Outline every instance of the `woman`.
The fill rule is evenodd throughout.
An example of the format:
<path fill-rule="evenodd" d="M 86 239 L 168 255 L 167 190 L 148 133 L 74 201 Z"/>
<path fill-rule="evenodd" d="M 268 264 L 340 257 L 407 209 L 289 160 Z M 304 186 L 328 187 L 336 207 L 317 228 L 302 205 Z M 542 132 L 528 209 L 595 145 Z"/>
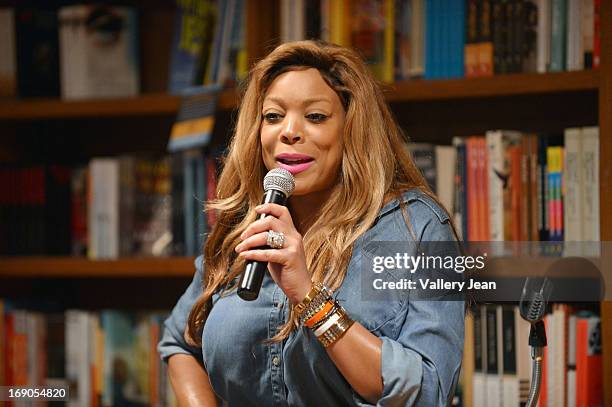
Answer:
<path fill-rule="evenodd" d="M 367 67 L 352 50 L 308 40 L 279 46 L 253 68 L 242 101 L 235 131 L 220 179 L 217 201 L 209 207 L 219 211 L 218 221 L 206 242 L 204 256 L 197 259 L 195 277 L 166 322 L 164 336 L 158 347 L 161 355 L 168 363 L 170 380 L 181 405 L 215 405 L 223 400 L 231 406 L 363 406 L 448 405 L 458 378 L 463 347 L 463 301 L 422 301 L 406 291 L 381 301 L 361 297 L 361 288 L 370 276 L 361 269 L 363 249 L 367 243 L 389 241 L 410 244 L 429 241 L 456 241 L 447 213 L 441 208 L 411 159 L 404 139 Z M 262 194 L 262 180 L 267 171 L 275 167 L 287 168 L 295 176 L 295 188 L 286 208 L 275 204 L 258 205 Z M 237 296 L 235 286 L 247 260 L 270 262 L 258 299 L 248 303 Z M 256 221 L 261 212 L 272 215 Z M 275 248 L 256 249 L 266 244 Z"/>

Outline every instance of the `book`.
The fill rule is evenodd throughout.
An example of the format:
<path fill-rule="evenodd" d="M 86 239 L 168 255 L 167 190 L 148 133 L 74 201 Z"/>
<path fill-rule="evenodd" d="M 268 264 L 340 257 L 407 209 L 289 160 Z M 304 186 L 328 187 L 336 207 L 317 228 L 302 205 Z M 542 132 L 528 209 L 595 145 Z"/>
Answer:
<path fill-rule="evenodd" d="M 474 77 L 478 76 L 478 50 L 480 37 L 479 32 L 479 26 L 478 22 L 479 16 L 478 0 L 467 0 L 466 19 L 466 38 L 464 50 L 464 67 L 465 77 Z"/>
<path fill-rule="evenodd" d="M 304 40 L 306 37 L 306 21 L 305 8 L 308 2 L 303 0 L 281 0 L 280 5 L 280 39 L 281 43 Z"/>
<path fill-rule="evenodd" d="M 544 73 L 549 70 L 550 63 L 551 41 L 552 16 L 551 9 L 551 0 L 537 0 L 538 17 L 537 30 L 537 72 Z"/>
<path fill-rule="evenodd" d="M 119 236 L 120 215 L 119 210 L 119 194 L 120 170 L 118 158 L 95 158 L 89 163 L 90 179 L 89 183 L 90 187 L 88 219 L 88 257 L 93 259 L 118 258 L 120 249 Z"/>
<path fill-rule="evenodd" d="M 584 27 L 582 27 L 583 19 L 582 9 L 583 5 L 582 0 L 567 0 L 567 21 L 566 40 L 567 44 L 566 65 L 566 69 L 569 71 L 575 71 L 584 69 L 584 54 L 582 38 Z"/>
<path fill-rule="evenodd" d="M 411 35 L 412 29 L 411 25 L 412 17 L 412 2 L 408 1 L 402 1 L 396 0 L 394 7 L 394 55 L 394 80 L 396 81 L 408 79 L 410 76 L 411 52 L 412 42 Z"/>
<path fill-rule="evenodd" d="M 537 42 L 539 33 L 538 32 L 538 9 L 537 0 L 520 0 L 519 2 L 522 6 L 522 13 L 518 16 L 519 22 L 517 29 L 518 33 L 518 37 L 516 41 L 520 58 L 518 72 L 537 72 L 538 47 Z"/>
<path fill-rule="evenodd" d="M 221 88 L 219 84 L 213 84 L 211 85 L 185 88 L 180 91 L 182 97 L 176 121 L 173 124 L 168 145 L 168 151 L 173 152 L 200 147 L 207 145 L 211 139 L 215 121 L 215 115 L 218 97 Z"/>
<path fill-rule="evenodd" d="M 436 178 L 437 174 L 436 169 L 436 160 L 435 147 L 433 144 L 425 143 L 410 143 L 408 146 L 413 158 L 415 164 L 422 173 L 431 189 L 435 192 L 437 183 Z"/>
<path fill-rule="evenodd" d="M 600 208 L 599 204 L 600 200 L 599 189 L 600 182 L 599 175 L 600 160 L 599 131 L 599 127 L 584 127 L 582 130 L 582 177 L 584 192 L 582 202 L 582 206 L 584 217 L 582 224 L 582 236 L 585 242 L 599 242 L 601 238 L 600 233 Z M 599 250 L 596 250 L 593 255 L 599 256 Z"/>
<path fill-rule="evenodd" d="M 567 36 L 566 32 L 567 28 L 567 0 L 551 0 L 551 45 L 550 64 L 549 71 L 554 72 L 564 71 L 566 68 L 567 42 Z"/>
<path fill-rule="evenodd" d="M 564 151 L 563 147 L 555 146 L 549 146 L 547 149 L 547 169 L 548 195 L 547 199 L 548 205 L 547 213 L 549 222 L 550 238 L 551 241 L 562 241 L 564 232 L 563 217 L 563 192 L 562 188 L 563 182 L 563 158 Z"/>
<path fill-rule="evenodd" d="M 453 213 L 454 211 L 453 203 L 455 191 L 455 183 L 456 149 L 452 146 L 446 146 L 436 145 L 435 150 L 436 180 L 436 186 L 435 190 L 440 201 L 444 207 L 449 213 Z"/>
<path fill-rule="evenodd" d="M 564 241 L 569 242 L 579 242 L 584 240 L 582 232 L 582 225 L 585 214 L 582 205 L 585 185 L 583 180 L 582 145 L 582 133 L 580 128 L 567 128 L 564 134 L 564 143 L 565 149 L 563 170 L 564 170 L 565 191 L 564 212 Z"/>
<path fill-rule="evenodd" d="M 496 74 L 503 74 L 509 72 L 508 61 L 508 24 L 507 20 L 505 2 L 498 0 L 492 1 L 491 15 L 493 54 L 493 72 Z"/>
<path fill-rule="evenodd" d="M 473 387 L 473 407 L 483 407 L 488 406 L 487 391 L 487 351 L 486 314 L 485 306 L 480 306 L 474 307 L 473 314 L 474 342 L 474 364 Z"/>
<path fill-rule="evenodd" d="M 579 316 L 576 321 L 576 406 L 603 406 L 602 360 L 601 321 L 599 317 L 593 316 L 587 317 Z"/>
<path fill-rule="evenodd" d="M 601 0 L 593 0 L 594 4 L 594 9 L 593 24 L 594 28 L 593 41 L 593 66 L 594 70 L 600 66 L 601 50 L 601 20 L 600 14 Z"/>
<path fill-rule="evenodd" d="M 203 84 L 205 74 L 209 63 L 211 48 L 217 20 L 217 2 L 213 0 L 196 0 L 192 2 L 177 1 L 177 11 L 175 15 L 174 32 L 172 41 L 168 91 L 172 94 L 177 94 L 185 88 Z"/>
<path fill-rule="evenodd" d="M 17 80 L 16 77 L 17 73 L 16 62 L 15 35 L 15 14 L 13 8 L 1 8 L 0 11 L 0 97 L 16 97 Z"/>
<path fill-rule="evenodd" d="M 95 350 L 91 348 L 91 317 L 88 312 L 77 310 L 68 310 L 65 314 L 65 341 L 66 357 L 65 361 L 66 371 L 66 377 L 72 389 L 77 390 L 71 392 L 68 406 L 73 407 L 89 405 L 91 400 L 92 388 L 93 381 L 92 374 L 93 367 L 92 358 Z"/>
<path fill-rule="evenodd" d="M 349 22 L 350 26 L 350 45 L 358 50 L 377 78 L 382 81 L 393 82 L 394 52 L 394 19 L 393 0 L 358 0 L 351 3 Z"/>
<path fill-rule="evenodd" d="M 126 403 L 138 403 L 138 405 L 148 404 L 148 394 L 145 393 L 145 389 L 139 386 L 138 365 L 139 357 L 136 350 L 138 339 L 138 326 L 141 316 L 134 313 L 124 312 L 116 310 L 105 310 L 100 313 L 100 320 L 104 335 L 104 361 L 103 374 L 104 380 L 102 405 L 132 405 Z"/>
<path fill-rule="evenodd" d="M 500 363 L 499 370 L 501 377 L 501 405 L 510 407 L 520 405 L 520 386 L 517 367 L 517 361 L 521 356 L 518 355 L 517 343 L 522 338 L 518 338 L 516 329 L 517 325 L 515 309 L 510 306 L 501 306 L 497 305 L 498 333 L 498 359 Z"/>
<path fill-rule="evenodd" d="M 218 83 L 223 85 L 231 83 L 233 73 L 230 70 L 230 52 L 232 44 L 232 38 L 241 23 L 241 11 L 238 7 L 244 7 L 244 3 L 237 0 L 228 0 L 218 3 L 218 14 L 213 44 L 210 53 L 209 63 L 206 67 L 203 83 L 206 85 Z M 302 31 L 303 29 L 303 17 L 295 17 L 301 21 Z M 295 4 L 296 9 L 303 9 L 303 5 Z M 291 0 L 294 4 L 296 0 Z"/>
<path fill-rule="evenodd" d="M 487 375 L 485 380 L 486 386 L 486 401 L 487 405 L 501 405 L 502 380 L 500 372 L 501 361 L 499 357 L 498 347 L 499 343 L 498 334 L 498 325 L 502 322 L 497 320 L 497 311 L 496 306 L 490 305 L 485 305 L 485 310 L 486 326 L 485 330 L 486 334 L 486 371 Z"/>
<path fill-rule="evenodd" d="M 581 8 L 582 30 L 580 41 L 582 42 L 583 59 L 582 64 L 583 69 L 593 69 L 593 58 L 594 36 L 594 0 L 583 0 Z"/>
<path fill-rule="evenodd" d="M 465 140 L 461 137 L 453 137 L 453 145 L 456 149 L 455 187 L 454 206 L 454 212 L 453 216 L 454 222 L 460 234 L 460 238 L 465 241 L 469 240 L 468 230 L 467 187 L 467 162 Z"/>
<path fill-rule="evenodd" d="M 478 16 L 479 36 L 478 54 L 477 58 L 478 64 L 478 76 L 491 76 L 494 72 L 494 50 L 493 43 L 492 20 L 492 0 L 479 0 L 479 12 Z"/>
<path fill-rule="evenodd" d="M 60 97 L 59 49 L 58 26 L 57 12 L 54 8 L 37 6 L 33 7 L 25 5 L 15 8 L 16 43 L 17 61 L 17 94 L 21 97 Z"/>
<path fill-rule="evenodd" d="M 139 66 L 139 35 L 138 16 L 135 8 L 103 5 L 76 5 L 59 8 L 62 97 L 66 99 L 103 98 L 134 96 L 138 94 L 140 85 Z"/>
<path fill-rule="evenodd" d="M 425 48 L 424 44 L 425 38 L 425 0 L 412 0 L 411 17 L 411 24 L 410 22 L 411 31 L 410 35 L 411 39 L 411 51 L 409 72 L 411 77 L 421 77 L 424 75 L 425 67 Z"/>

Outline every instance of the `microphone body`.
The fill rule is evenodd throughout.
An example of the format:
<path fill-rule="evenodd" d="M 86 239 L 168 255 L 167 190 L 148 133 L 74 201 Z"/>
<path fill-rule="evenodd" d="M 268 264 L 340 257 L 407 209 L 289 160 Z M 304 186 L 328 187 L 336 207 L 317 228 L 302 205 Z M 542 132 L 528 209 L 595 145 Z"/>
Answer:
<path fill-rule="evenodd" d="M 280 168 L 276 168 L 269 171 L 263 181 L 264 193 L 262 200 L 262 204 L 273 203 L 285 206 L 288 198 L 295 188 L 295 181 L 293 175 L 287 170 Z M 255 300 L 259 294 L 264 276 L 267 270 L 268 262 L 250 260 L 246 264 L 245 269 L 241 276 L 237 291 L 238 296 L 244 300 L 249 301 Z M 257 247 L 257 249 L 271 249 L 267 245 Z M 262 219 L 269 215 L 261 214 L 258 219 Z"/>
<path fill-rule="evenodd" d="M 266 262 L 250 260 L 246 265 L 239 284 L 237 294 L 243 299 L 249 301 L 255 300 L 258 296 L 267 267 L 268 263 Z M 287 198 L 283 193 L 273 189 L 266 191 L 262 200 L 262 204 L 269 203 L 273 203 L 285 206 L 286 204 Z M 257 249 L 270 249 L 270 247 L 266 245 L 264 246 L 257 247 Z M 260 215 L 258 219 L 262 219 L 269 215 L 264 213 Z"/>

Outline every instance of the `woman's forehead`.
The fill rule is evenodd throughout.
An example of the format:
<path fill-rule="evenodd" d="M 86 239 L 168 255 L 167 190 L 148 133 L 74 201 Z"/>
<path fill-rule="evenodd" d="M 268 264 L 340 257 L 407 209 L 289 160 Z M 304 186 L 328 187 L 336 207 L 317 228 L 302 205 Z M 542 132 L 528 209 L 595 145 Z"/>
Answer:
<path fill-rule="evenodd" d="M 300 104 L 310 104 L 318 102 L 337 103 L 341 103 L 336 93 L 325 81 L 317 69 L 313 68 L 307 69 L 286 71 L 274 79 L 264 96 L 264 102 L 277 103 L 283 103 L 296 102 Z"/>

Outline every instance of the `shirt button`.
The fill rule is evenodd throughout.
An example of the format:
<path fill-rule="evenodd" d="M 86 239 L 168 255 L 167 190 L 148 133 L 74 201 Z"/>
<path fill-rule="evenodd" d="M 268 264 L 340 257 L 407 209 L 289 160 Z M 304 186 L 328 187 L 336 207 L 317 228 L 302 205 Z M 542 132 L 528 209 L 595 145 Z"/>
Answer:
<path fill-rule="evenodd" d="M 272 360 L 272 362 L 274 365 L 275 366 L 279 366 L 280 362 L 280 358 L 278 356 L 274 356 Z"/>

